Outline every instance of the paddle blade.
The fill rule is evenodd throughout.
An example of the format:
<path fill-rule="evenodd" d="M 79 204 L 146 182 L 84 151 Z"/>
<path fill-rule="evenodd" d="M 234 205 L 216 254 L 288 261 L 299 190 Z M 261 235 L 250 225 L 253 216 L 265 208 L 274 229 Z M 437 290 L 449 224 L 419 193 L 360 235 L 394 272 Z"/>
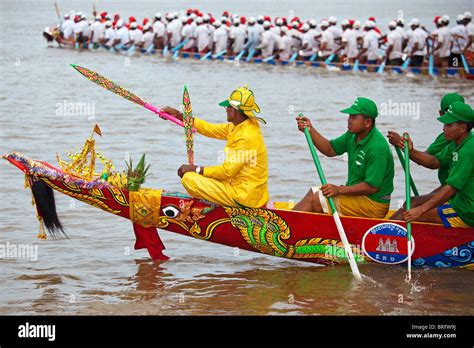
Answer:
<path fill-rule="evenodd" d="M 194 152 L 193 131 L 193 127 L 194 119 L 192 113 L 192 108 L 189 94 L 186 86 L 185 85 L 183 95 L 183 119 L 185 134 L 187 152 L 188 158 L 188 162 L 190 165 L 194 165 Z"/>
<path fill-rule="evenodd" d="M 141 106 L 143 106 L 146 102 L 142 99 L 124 88 L 114 83 L 108 79 L 101 75 L 93 71 L 83 67 L 77 66 L 79 65 L 69 64 L 76 70 L 92 82 L 110 91 Z"/>

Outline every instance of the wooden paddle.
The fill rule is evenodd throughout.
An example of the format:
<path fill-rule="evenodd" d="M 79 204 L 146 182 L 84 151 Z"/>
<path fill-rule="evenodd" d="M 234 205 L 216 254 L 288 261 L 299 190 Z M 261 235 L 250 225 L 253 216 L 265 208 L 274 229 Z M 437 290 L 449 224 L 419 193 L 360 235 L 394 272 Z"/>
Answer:
<path fill-rule="evenodd" d="M 406 200 L 406 209 L 407 211 L 411 209 L 411 192 L 410 188 L 411 182 L 410 183 L 411 178 L 410 173 L 410 162 L 408 141 L 409 137 L 408 133 L 404 133 L 404 141 L 405 145 L 404 149 L 405 159 L 405 178 Z M 407 280 L 410 281 L 411 279 L 411 236 L 412 228 L 411 221 L 406 223 L 407 227 L 407 234 L 408 270 Z"/>
<path fill-rule="evenodd" d="M 349 262 L 353 276 L 358 280 L 362 280 L 362 278 L 356 263 L 350 246 L 341 221 L 333 200 L 331 196 L 328 198 L 331 211 L 333 217 L 346 253 L 347 258 Z M 310 133 L 307 127 L 303 130 L 312 156 L 322 185 L 326 185 L 327 183 L 323 170 L 321 165 L 315 148 L 312 141 Z M 300 112 L 299 117 L 304 117 Z"/>

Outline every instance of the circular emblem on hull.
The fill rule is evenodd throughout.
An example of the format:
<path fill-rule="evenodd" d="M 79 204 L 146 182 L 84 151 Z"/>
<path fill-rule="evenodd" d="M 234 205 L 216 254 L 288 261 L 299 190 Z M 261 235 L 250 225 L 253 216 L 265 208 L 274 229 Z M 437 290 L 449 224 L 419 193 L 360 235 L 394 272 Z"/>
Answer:
<path fill-rule="evenodd" d="M 407 230 L 403 227 L 397 224 L 391 223 L 381 223 L 370 228 L 364 235 L 362 241 L 362 250 L 367 256 L 367 257 L 376 262 L 386 264 L 399 264 L 407 261 L 408 255 Z M 414 238 L 412 234 L 411 243 L 411 253 L 412 255 L 415 248 Z"/>

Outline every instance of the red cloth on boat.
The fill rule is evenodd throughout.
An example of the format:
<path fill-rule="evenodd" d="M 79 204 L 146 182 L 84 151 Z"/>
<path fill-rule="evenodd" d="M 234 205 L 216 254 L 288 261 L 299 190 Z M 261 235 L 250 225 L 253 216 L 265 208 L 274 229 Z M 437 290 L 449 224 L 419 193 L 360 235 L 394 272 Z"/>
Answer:
<path fill-rule="evenodd" d="M 161 252 L 165 249 L 165 247 L 159 236 L 156 228 L 152 227 L 146 228 L 137 224 L 133 224 L 134 231 L 136 238 L 136 242 L 134 248 L 136 250 L 146 248 L 154 261 L 161 260 L 168 260 L 169 258 Z"/>

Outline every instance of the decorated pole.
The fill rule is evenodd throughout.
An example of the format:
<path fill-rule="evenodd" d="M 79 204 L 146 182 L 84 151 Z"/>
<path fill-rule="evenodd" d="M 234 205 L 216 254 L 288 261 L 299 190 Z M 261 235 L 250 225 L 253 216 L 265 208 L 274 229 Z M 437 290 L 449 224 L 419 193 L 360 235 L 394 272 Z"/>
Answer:
<path fill-rule="evenodd" d="M 189 93 L 185 84 L 183 95 L 183 118 L 185 135 L 187 152 L 188 160 L 188 164 L 194 165 L 194 155 L 193 130 L 192 132 L 194 120 L 192 113 L 192 108 Z"/>
<path fill-rule="evenodd" d="M 362 280 L 362 278 L 356 263 L 350 246 L 338 213 L 335 207 L 332 197 L 328 198 L 331 211 L 333 217 L 342 242 L 346 253 L 347 258 L 349 262 L 353 276 L 358 280 Z M 327 183 L 325 176 L 316 151 L 312 141 L 310 133 L 308 127 L 304 128 L 304 133 L 311 153 L 319 176 L 320 180 L 323 185 L 326 185 Z M 299 117 L 303 117 L 303 114 L 299 114 Z"/>
<path fill-rule="evenodd" d="M 406 209 L 407 211 L 411 209 L 411 201 L 410 178 L 410 165 L 409 150 L 408 141 L 409 137 L 408 133 L 404 133 L 404 141 L 405 145 L 404 149 L 405 155 L 405 179 L 406 201 Z M 411 221 L 406 223 L 407 227 L 407 237 L 408 259 L 408 273 L 407 280 L 410 281 L 411 279 L 411 234 L 412 228 Z"/>
<path fill-rule="evenodd" d="M 163 112 L 158 108 L 146 102 L 146 101 L 122 87 L 114 83 L 108 79 L 101 75 L 89 69 L 72 64 L 69 64 L 74 68 L 80 73 L 88 79 L 98 85 L 112 92 L 149 110 L 153 112 L 163 118 L 173 122 L 178 125 L 184 127 L 184 123 L 180 120 L 173 116 Z"/>

